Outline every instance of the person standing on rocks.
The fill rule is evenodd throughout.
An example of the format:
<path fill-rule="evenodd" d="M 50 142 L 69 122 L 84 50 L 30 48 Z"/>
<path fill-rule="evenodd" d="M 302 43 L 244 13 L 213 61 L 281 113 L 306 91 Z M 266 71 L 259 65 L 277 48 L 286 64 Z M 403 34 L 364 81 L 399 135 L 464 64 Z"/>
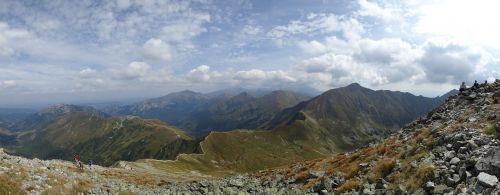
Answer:
<path fill-rule="evenodd" d="M 479 87 L 479 83 L 478 85 L 477 80 L 475 80 L 473 85 L 472 88 L 473 89 L 477 89 Z"/>
<path fill-rule="evenodd" d="M 92 167 L 92 162 L 93 164 L 92 160 L 89 160 L 88 163 L 89 169 L 93 168 Z"/>
<path fill-rule="evenodd" d="M 459 91 L 462 92 L 466 90 L 466 87 L 465 82 L 462 82 L 461 87 L 460 85 Z"/>

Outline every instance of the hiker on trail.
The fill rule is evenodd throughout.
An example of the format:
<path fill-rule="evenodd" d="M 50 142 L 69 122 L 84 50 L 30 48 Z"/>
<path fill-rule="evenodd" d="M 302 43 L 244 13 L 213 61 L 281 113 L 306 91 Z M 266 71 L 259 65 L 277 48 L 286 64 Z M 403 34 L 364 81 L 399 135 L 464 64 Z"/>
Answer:
<path fill-rule="evenodd" d="M 92 159 L 91 161 L 90 159 L 88 163 L 89 169 L 91 169 L 93 161 L 92 163 Z"/>
<path fill-rule="evenodd" d="M 485 80 L 484 85 L 487 85 L 488 84 L 487 80 Z"/>
<path fill-rule="evenodd" d="M 77 166 L 78 166 L 79 159 L 78 156 L 77 152 L 74 152 L 74 159 Z"/>
<path fill-rule="evenodd" d="M 462 82 L 461 87 L 460 85 L 459 91 L 462 92 L 466 90 L 466 87 L 465 82 Z"/>
<path fill-rule="evenodd" d="M 475 89 L 479 87 L 479 83 L 478 85 L 477 81 L 476 79 L 472 87 L 474 89 Z"/>

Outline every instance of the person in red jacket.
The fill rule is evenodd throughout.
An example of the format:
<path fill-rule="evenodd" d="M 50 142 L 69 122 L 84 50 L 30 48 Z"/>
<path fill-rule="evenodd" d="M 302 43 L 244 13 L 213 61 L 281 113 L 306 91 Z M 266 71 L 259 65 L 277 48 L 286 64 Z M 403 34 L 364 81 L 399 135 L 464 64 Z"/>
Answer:
<path fill-rule="evenodd" d="M 77 152 L 74 152 L 74 159 L 77 166 L 78 166 L 79 159 L 78 156 Z"/>

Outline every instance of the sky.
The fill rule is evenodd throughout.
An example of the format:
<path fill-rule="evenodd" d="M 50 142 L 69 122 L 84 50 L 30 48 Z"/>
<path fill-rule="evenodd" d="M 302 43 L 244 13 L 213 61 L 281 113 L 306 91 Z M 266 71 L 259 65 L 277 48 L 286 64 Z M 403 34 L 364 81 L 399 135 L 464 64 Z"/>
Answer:
<path fill-rule="evenodd" d="M 188 89 L 203 92 L 236 87 L 326 91 L 355 82 L 369 88 L 403 91 L 426 96 L 438 96 L 466 81 L 469 85 L 475 80 L 482 82 L 500 77 L 500 13 L 496 10 L 500 5 L 500 1 L 474 0 L 401 1 L 397 0 L 257 0 L 253 1 L 241 0 L 222 1 L 216 0 L 171 1 L 165 0 L 42 0 L 38 1 L 0 0 L 0 107 L 11 107 L 70 102 L 127 100 L 159 96 L 170 92 Z"/>

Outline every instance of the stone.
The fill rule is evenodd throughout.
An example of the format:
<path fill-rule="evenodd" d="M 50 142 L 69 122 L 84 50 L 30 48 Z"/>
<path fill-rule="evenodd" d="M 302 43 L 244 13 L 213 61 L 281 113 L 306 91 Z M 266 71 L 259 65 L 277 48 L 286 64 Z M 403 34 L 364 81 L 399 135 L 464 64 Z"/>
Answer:
<path fill-rule="evenodd" d="M 316 171 L 313 170 L 309 171 L 309 178 L 317 178 L 321 177 L 325 175 L 325 171 Z"/>
<path fill-rule="evenodd" d="M 465 166 L 461 166 L 459 169 L 458 173 L 459 173 L 460 180 L 462 181 L 466 180 L 467 176 L 466 166 L 465 168 Z"/>
<path fill-rule="evenodd" d="M 334 183 L 332 179 L 327 176 L 324 176 L 321 181 L 321 185 L 323 186 L 325 190 L 329 191 L 333 191 Z"/>
<path fill-rule="evenodd" d="M 444 153 L 444 156 L 446 160 L 449 160 L 455 157 L 455 151 L 448 151 Z M 450 145 L 450 149 L 452 147 L 451 144 L 447 144 Z"/>
<path fill-rule="evenodd" d="M 486 187 L 490 187 L 490 188 L 495 186 L 498 182 L 498 178 L 496 176 L 492 175 L 482 172 L 477 177 L 479 183 L 484 186 Z"/>
<path fill-rule="evenodd" d="M 466 99 L 469 100 L 473 100 L 477 98 L 477 94 L 474 92 L 472 92 L 469 96 L 468 95 Z"/>
<path fill-rule="evenodd" d="M 450 160 L 450 164 L 455 165 L 459 163 L 460 161 L 460 159 L 456 157 L 455 157 Z"/>
<path fill-rule="evenodd" d="M 432 192 L 434 194 L 442 194 L 447 193 L 452 191 L 454 189 L 447 187 L 449 186 L 443 185 L 437 185 Z"/>
<path fill-rule="evenodd" d="M 403 185 L 399 184 L 399 186 L 398 184 L 394 190 L 394 195 L 402 195 L 407 194 L 405 187 Z"/>
<path fill-rule="evenodd" d="M 375 189 L 384 189 L 386 188 L 385 184 L 387 183 L 384 179 L 380 178 L 377 182 L 375 186 Z"/>
<path fill-rule="evenodd" d="M 362 192 L 362 194 L 366 195 L 370 195 L 375 193 L 373 192 L 368 188 L 364 188 Z"/>
<path fill-rule="evenodd" d="M 450 177 L 449 177 L 446 179 L 447 185 L 451 187 L 451 186 L 455 186 L 460 180 L 460 176 L 458 174 L 454 174 Z"/>
<path fill-rule="evenodd" d="M 238 178 L 234 178 L 229 180 L 229 185 L 235 187 L 243 187 L 244 185 L 244 181 L 243 183 L 242 179 Z"/>
<path fill-rule="evenodd" d="M 432 191 L 435 187 L 435 186 L 434 182 L 429 181 L 429 183 L 428 181 L 425 185 L 425 190 L 428 191 Z"/>

